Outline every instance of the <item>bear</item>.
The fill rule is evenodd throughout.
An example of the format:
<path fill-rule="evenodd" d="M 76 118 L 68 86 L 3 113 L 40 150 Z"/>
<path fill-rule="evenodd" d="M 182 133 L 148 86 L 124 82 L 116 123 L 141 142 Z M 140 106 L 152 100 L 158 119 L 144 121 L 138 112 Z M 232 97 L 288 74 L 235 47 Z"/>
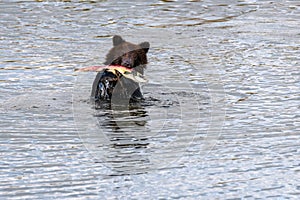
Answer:
<path fill-rule="evenodd" d="M 119 73 L 113 73 L 105 68 L 97 74 L 94 80 L 92 88 L 92 93 L 91 95 L 94 100 L 98 102 L 103 100 L 107 101 L 111 101 L 113 97 L 119 99 L 128 99 L 132 102 L 140 101 L 144 99 L 138 82 L 127 78 Z M 150 42 L 143 42 L 139 44 L 135 44 L 125 41 L 120 35 L 116 35 L 112 37 L 113 46 L 106 56 L 105 65 L 114 66 L 121 66 L 132 70 L 132 73 L 138 73 L 142 75 L 144 74 L 144 70 L 148 62 L 147 59 L 147 54 L 149 50 L 150 46 Z"/>

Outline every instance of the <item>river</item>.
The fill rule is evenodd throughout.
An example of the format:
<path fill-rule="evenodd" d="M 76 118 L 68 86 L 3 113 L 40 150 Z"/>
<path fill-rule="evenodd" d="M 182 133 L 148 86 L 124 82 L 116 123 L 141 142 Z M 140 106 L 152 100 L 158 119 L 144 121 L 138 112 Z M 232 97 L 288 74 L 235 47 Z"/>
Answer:
<path fill-rule="evenodd" d="M 131 2 L 127 1 L 66 1 L 11 1 L 5 0 L 0 2 L 0 164 L 0 199 L 268 199 L 298 199 L 300 192 L 300 64 L 299 60 L 300 50 L 300 1 L 215 0 L 183 1 L 176 0 Z M 103 64 L 107 51 L 112 47 L 111 37 L 116 34 L 133 43 L 149 42 L 148 64 L 145 75 L 149 81 L 141 86 L 146 100 L 139 105 L 128 108 L 98 108 L 89 100 L 95 72 L 78 72 L 74 69 Z"/>

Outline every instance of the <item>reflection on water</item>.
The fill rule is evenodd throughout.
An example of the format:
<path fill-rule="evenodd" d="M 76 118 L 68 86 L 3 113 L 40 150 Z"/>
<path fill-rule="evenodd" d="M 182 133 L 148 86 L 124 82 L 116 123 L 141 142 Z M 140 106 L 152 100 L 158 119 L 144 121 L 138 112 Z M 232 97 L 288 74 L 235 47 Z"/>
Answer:
<path fill-rule="evenodd" d="M 146 127 L 147 120 L 148 116 L 146 110 L 142 107 L 136 108 L 132 107 L 128 108 L 123 106 L 113 110 L 99 110 L 99 114 L 95 114 L 100 129 L 102 129 L 102 133 L 100 137 L 106 137 L 109 143 L 105 144 L 99 144 L 98 148 L 106 148 L 107 150 L 105 153 L 105 159 L 102 158 L 101 162 L 103 162 L 110 167 L 119 174 L 129 174 L 144 173 L 149 170 L 150 166 L 146 166 L 150 163 L 149 162 L 147 154 L 147 147 L 149 144 L 147 132 L 149 132 Z"/>
<path fill-rule="evenodd" d="M 99 118 L 99 122 L 100 124 L 102 120 L 106 123 L 98 125 L 106 127 L 113 129 L 114 131 L 119 130 L 121 130 L 127 127 L 135 129 L 136 127 L 145 126 L 147 122 L 147 116 L 148 118 L 147 112 L 140 104 L 139 106 L 133 105 L 128 106 L 130 107 L 124 106 L 119 106 L 117 109 L 116 105 L 113 110 L 104 111 L 104 113 L 102 113 L 103 111 L 99 109 L 99 114 L 95 114 L 95 117 Z M 124 132 L 128 132 L 125 129 Z"/>
<path fill-rule="evenodd" d="M 218 0 L 137 2 L 115 1 L 5 1 L 0 2 L 0 155 L 0 199 L 180 199 L 251 199 L 260 198 L 297 199 L 300 193 L 299 180 L 299 80 L 299 2 L 295 1 Z M 111 46 L 111 37 L 118 33 L 133 42 L 148 41 L 153 45 L 149 52 L 149 64 L 145 74 L 150 82 L 142 87 L 146 100 L 138 106 L 122 109 L 99 108 L 89 101 L 91 86 L 96 74 L 90 73 L 75 73 L 74 68 L 100 65 Z"/>

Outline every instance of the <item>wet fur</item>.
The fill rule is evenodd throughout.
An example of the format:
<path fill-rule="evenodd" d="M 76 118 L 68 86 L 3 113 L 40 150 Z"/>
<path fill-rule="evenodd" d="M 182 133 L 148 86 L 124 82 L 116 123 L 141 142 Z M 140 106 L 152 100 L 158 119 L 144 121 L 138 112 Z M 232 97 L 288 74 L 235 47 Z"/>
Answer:
<path fill-rule="evenodd" d="M 120 74 L 116 75 L 111 72 L 105 71 L 100 71 L 97 75 L 94 81 L 92 89 L 92 96 L 98 102 L 102 100 L 109 101 L 113 98 L 122 99 L 130 99 L 130 101 L 138 101 L 144 99 L 138 83 L 126 78 Z M 144 75 L 144 70 L 146 66 L 147 62 L 147 54 L 150 46 L 149 42 L 143 42 L 137 45 L 126 41 L 120 36 L 116 35 L 113 38 L 113 46 L 110 50 L 106 56 L 106 61 L 103 63 L 106 65 L 119 65 L 130 68 L 134 68 L 134 70 Z M 103 85 L 107 85 L 107 95 L 103 95 Z"/>

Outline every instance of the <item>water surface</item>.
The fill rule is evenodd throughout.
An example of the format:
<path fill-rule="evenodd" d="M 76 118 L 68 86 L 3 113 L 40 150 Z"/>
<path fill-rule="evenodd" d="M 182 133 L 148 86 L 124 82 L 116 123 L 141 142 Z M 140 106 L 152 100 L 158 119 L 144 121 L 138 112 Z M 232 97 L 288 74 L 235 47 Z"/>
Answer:
<path fill-rule="evenodd" d="M 299 1 L 245 1 L 145 1 L 134 4 L 127 1 L 1 1 L 0 6 L 0 112 L 1 127 L 0 152 L 1 168 L 0 198 L 5 199 L 225 199 L 241 199 L 265 198 L 296 199 L 300 195 L 299 175 L 300 89 L 299 56 L 300 51 L 299 12 Z M 114 34 L 119 34 L 129 41 L 136 43 L 149 41 L 151 45 L 148 57 L 149 64 L 145 73 L 150 82 L 142 86 L 146 101 L 129 109 L 96 109 L 89 97 L 95 73 L 77 73 L 73 69 L 101 64 L 112 45 L 111 38 Z"/>

